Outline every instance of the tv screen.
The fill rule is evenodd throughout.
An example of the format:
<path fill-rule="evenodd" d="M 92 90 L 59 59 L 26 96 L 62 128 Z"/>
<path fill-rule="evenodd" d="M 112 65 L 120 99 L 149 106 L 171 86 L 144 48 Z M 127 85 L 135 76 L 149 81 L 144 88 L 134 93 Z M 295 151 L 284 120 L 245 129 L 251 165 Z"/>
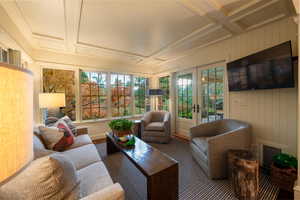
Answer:
<path fill-rule="evenodd" d="M 229 91 L 239 91 L 244 90 L 263 89 L 286 88 L 294 87 L 293 63 L 292 61 L 291 42 L 289 41 L 282 44 L 276 46 L 251 55 L 229 63 L 227 65 L 228 77 Z"/>

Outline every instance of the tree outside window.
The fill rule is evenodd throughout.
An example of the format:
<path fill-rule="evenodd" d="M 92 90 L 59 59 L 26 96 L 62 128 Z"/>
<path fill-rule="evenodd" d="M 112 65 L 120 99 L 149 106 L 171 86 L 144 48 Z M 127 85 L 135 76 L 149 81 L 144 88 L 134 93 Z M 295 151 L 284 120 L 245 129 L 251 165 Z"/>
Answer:
<path fill-rule="evenodd" d="M 182 118 L 191 119 L 192 119 L 192 105 L 193 103 L 192 98 L 193 100 L 192 91 L 192 74 L 185 74 L 183 75 L 179 75 L 177 78 L 177 96 L 178 102 L 177 107 L 178 113 L 178 117 Z"/>
<path fill-rule="evenodd" d="M 107 75 L 106 73 L 98 72 L 89 72 L 81 71 L 80 74 L 80 86 L 81 102 L 82 120 L 100 119 L 103 118 L 107 117 Z"/>
<path fill-rule="evenodd" d="M 134 95 L 135 105 L 134 103 L 135 109 L 135 114 L 140 114 L 145 113 L 147 109 L 148 99 L 147 91 L 149 83 L 148 82 L 148 78 L 140 77 L 134 77 Z"/>
<path fill-rule="evenodd" d="M 46 93 L 65 93 L 66 101 L 66 106 L 60 109 L 60 111 L 63 115 L 67 115 L 71 120 L 75 121 L 76 119 L 76 112 L 75 108 L 76 103 L 75 98 L 75 72 L 71 70 L 67 70 L 53 69 L 44 68 L 42 72 L 43 74 L 43 92 Z M 59 117 L 63 117 L 61 116 L 56 116 Z"/>
<path fill-rule="evenodd" d="M 127 116 L 132 114 L 131 109 L 132 98 L 131 97 L 131 77 L 130 75 L 118 74 L 111 74 L 111 96 L 112 112 L 112 116 L 114 117 L 123 116 Z"/>

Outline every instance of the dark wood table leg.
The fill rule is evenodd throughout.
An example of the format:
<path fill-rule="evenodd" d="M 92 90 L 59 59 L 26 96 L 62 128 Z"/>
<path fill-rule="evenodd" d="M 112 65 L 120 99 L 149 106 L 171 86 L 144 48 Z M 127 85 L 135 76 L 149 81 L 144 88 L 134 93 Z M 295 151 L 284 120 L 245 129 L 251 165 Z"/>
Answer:
<path fill-rule="evenodd" d="M 115 153 L 120 151 L 115 145 L 111 138 L 107 136 L 106 139 L 106 143 L 107 155 Z"/>
<path fill-rule="evenodd" d="M 160 199 L 165 200 L 178 200 L 178 188 L 179 190 L 178 181 L 178 164 L 177 164 L 175 165 L 174 165 L 147 178 L 147 199 L 150 200 L 156 200 Z"/>

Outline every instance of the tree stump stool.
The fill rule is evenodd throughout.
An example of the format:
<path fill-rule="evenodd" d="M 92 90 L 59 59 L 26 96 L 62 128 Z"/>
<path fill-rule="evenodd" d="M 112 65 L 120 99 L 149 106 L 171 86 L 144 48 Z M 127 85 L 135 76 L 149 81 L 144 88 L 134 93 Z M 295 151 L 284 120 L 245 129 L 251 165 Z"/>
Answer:
<path fill-rule="evenodd" d="M 259 196 L 259 164 L 258 160 L 254 159 L 254 158 L 250 152 L 246 150 L 229 150 L 228 155 L 228 165 L 229 177 L 231 180 L 234 190 L 235 196 L 240 200 L 258 200 Z"/>

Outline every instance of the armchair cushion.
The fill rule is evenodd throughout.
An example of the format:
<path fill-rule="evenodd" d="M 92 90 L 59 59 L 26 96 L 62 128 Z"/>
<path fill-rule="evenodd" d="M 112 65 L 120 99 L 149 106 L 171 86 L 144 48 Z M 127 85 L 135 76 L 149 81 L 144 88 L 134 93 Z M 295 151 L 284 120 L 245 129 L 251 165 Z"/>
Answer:
<path fill-rule="evenodd" d="M 164 131 L 164 123 L 160 122 L 152 122 L 148 124 L 145 128 L 146 131 Z"/>
<path fill-rule="evenodd" d="M 192 139 L 192 143 L 193 143 L 206 155 L 207 155 L 208 145 L 208 138 L 210 137 L 197 137 Z"/>

